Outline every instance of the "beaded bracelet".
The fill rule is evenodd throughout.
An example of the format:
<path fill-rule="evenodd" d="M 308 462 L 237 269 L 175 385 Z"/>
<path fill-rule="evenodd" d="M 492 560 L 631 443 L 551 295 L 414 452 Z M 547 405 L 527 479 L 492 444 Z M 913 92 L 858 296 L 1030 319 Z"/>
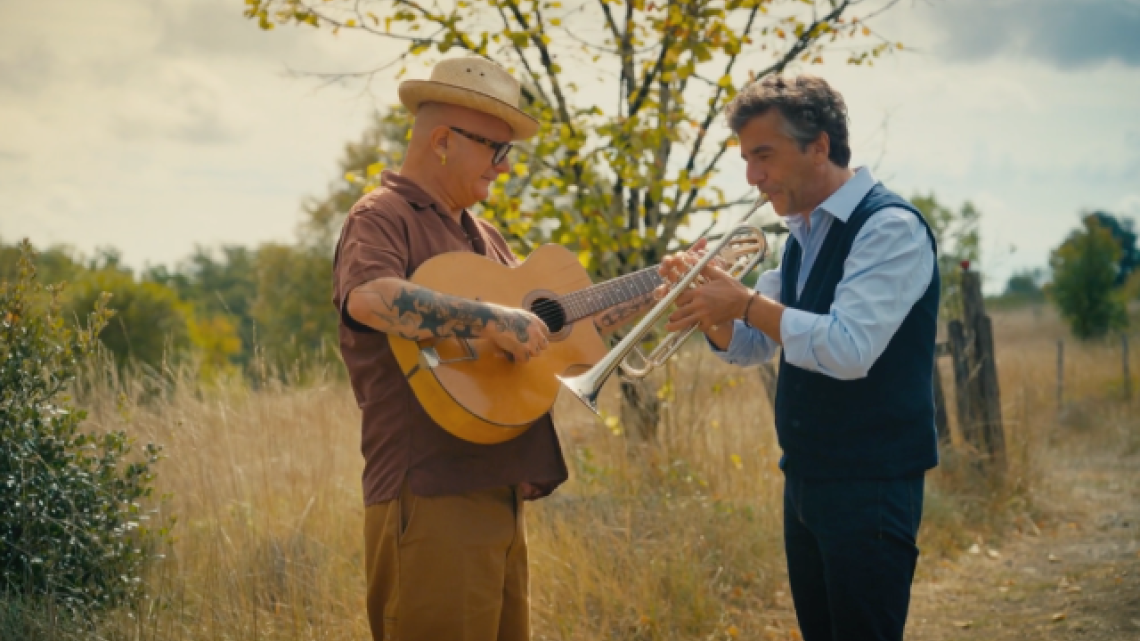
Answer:
<path fill-rule="evenodd" d="M 754 290 L 750 295 L 744 311 L 742 320 L 746 327 L 752 329 L 756 329 L 749 323 L 748 316 L 749 311 L 752 303 L 757 297 L 757 292 Z"/>

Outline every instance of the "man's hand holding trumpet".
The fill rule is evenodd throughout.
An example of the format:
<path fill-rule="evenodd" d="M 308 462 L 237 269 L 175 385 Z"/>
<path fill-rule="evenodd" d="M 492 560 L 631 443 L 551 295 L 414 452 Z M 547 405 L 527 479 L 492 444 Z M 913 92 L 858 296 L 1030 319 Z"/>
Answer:
<path fill-rule="evenodd" d="M 721 259 L 714 259 L 707 264 L 693 286 L 676 299 L 674 312 L 668 317 L 665 329 L 670 332 L 683 330 L 695 325 L 721 350 L 726 350 L 732 340 L 734 320 L 741 320 L 780 343 L 780 322 L 785 306 L 763 296 L 726 272 Z M 656 296 L 661 299 L 700 259 L 707 245 L 706 239 L 701 238 L 688 249 L 666 256 L 659 268 L 659 274 L 668 282 L 657 289 Z"/>

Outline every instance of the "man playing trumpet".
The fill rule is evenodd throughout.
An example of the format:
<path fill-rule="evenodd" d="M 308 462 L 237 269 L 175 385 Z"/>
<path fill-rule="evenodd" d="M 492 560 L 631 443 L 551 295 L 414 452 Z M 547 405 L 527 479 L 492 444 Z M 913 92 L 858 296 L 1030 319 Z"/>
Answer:
<path fill-rule="evenodd" d="M 782 346 L 775 412 L 776 431 L 783 452 L 785 553 L 795 609 L 805 641 L 840 641 L 902 638 L 918 551 L 916 540 L 922 509 L 925 471 L 938 464 L 932 377 L 940 286 L 933 233 L 917 209 L 876 180 L 868 168 L 850 169 L 846 107 L 841 95 L 820 78 L 774 76 L 752 84 L 726 107 L 727 122 L 739 139 L 748 182 L 766 195 L 791 232 L 780 266 L 761 275 L 753 291 L 712 264 L 705 268 L 705 283 L 680 295 L 666 328 L 672 332 L 696 325 L 705 333 L 713 353 L 731 364 L 745 366 L 765 362 Z M 685 252 L 668 257 L 660 269 L 663 276 L 675 282 L 694 256 Z"/>

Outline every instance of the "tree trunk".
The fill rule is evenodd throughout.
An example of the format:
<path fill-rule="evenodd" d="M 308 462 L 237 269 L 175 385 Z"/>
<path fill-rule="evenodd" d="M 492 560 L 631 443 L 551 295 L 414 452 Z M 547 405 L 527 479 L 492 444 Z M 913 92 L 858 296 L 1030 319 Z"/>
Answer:
<path fill-rule="evenodd" d="M 775 402 L 777 386 L 777 373 L 775 365 L 771 362 L 767 362 L 760 365 L 758 372 L 761 381 L 764 387 L 766 396 L 775 415 Z"/>
<path fill-rule="evenodd" d="M 646 379 L 621 380 L 622 403 L 620 420 L 628 436 L 652 443 L 657 439 L 660 416 L 660 403 L 654 388 Z"/>

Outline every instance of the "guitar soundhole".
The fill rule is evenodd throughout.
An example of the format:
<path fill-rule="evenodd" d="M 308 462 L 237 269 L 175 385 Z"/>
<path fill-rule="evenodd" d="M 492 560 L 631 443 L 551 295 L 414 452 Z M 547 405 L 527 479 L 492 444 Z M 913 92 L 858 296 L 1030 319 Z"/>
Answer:
<path fill-rule="evenodd" d="M 530 303 L 530 311 L 543 320 L 552 334 L 560 332 L 566 325 L 566 314 L 560 302 L 554 299 L 548 298 L 537 298 Z"/>

